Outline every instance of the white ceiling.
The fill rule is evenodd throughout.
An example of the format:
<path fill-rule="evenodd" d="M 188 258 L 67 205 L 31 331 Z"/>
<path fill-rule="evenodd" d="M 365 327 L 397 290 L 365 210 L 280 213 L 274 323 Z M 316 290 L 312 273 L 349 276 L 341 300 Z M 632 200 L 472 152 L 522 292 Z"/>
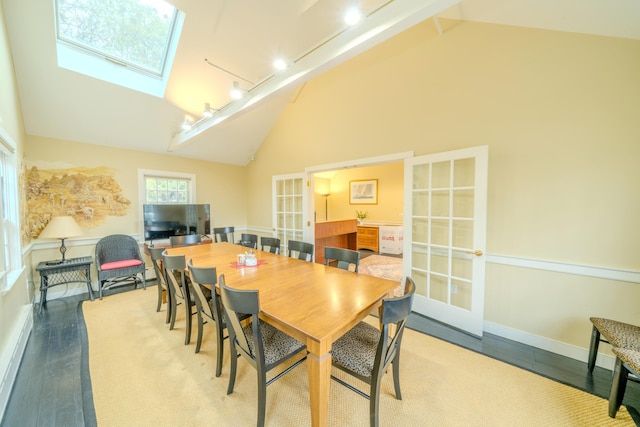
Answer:
<path fill-rule="evenodd" d="M 368 16 L 357 26 L 346 29 L 341 15 L 354 0 L 168 0 L 187 15 L 164 99 L 158 98 L 58 68 L 56 59 L 53 0 L 2 0 L 14 61 L 26 134 L 242 165 L 248 163 L 295 91 L 302 83 L 373 46 L 436 14 L 441 17 L 634 39 L 640 39 L 640 3 L 636 0 L 562 0 L 362 0 L 358 2 Z M 200 119 L 205 101 L 220 112 L 189 133 L 181 133 L 180 126 L 186 114 L 196 120 Z M 243 100 L 231 102 L 229 92 L 233 81 L 239 79 L 217 68 L 222 68 L 242 78 L 241 85 L 250 92 Z M 278 54 L 294 61 L 288 70 L 275 75 L 271 63 Z"/>

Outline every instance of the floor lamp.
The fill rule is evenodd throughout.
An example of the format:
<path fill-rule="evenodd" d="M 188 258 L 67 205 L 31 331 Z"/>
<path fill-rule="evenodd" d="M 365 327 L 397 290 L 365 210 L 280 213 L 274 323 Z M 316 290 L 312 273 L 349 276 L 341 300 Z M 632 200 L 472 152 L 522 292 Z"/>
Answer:
<path fill-rule="evenodd" d="M 328 194 L 322 194 L 323 197 L 325 197 L 325 221 L 328 221 L 328 198 L 330 195 L 330 193 L 326 193 Z"/>

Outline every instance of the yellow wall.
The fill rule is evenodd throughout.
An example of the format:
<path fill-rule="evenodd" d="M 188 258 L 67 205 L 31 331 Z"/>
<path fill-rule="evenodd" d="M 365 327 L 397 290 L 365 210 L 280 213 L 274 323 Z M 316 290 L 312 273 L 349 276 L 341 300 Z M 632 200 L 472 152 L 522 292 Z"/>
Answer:
<path fill-rule="evenodd" d="M 257 208 L 270 203 L 269 175 L 300 172 L 309 167 L 408 151 L 421 155 L 481 145 L 489 146 L 487 251 L 491 255 L 636 271 L 640 270 L 640 138 L 640 41 L 467 22 L 441 21 L 446 32 L 439 36 L 431 19 L 305 84 L 294 103 L 289 104 L 256 154 L 256 161 L 249 166 L 249 223 L 258 227 L 270 224 L 270 211 Z M 487 267 L 485 320 L 502 326 L 586 349 L 589 337 L 591 315 L 603 315 L 640 324 L 637 304 L 640 294 L 637 284 L 533 270 L 492 263 Z"/>
<path fill-rule="evenodd" d="M 16 154 L 18 159 L 22 159 L 24 140 L 23 124 L 11 53 L 6 31 L 4 12 L 2 6 L 0 8 L 0 127 L 17 145 Z M 27 283 L 27 273 L 30 269 L 30 260 L 24 256 L 25 273 L 21 274 L 11 289 L 0 293 L 0 361 L 5 362 L 10 359 L 6 358 L 13 352 L 16 338 L 23 328 L 28 316 L 30 300 Z M 0 376 L 6 375 L 3 371 L 6 367 L 0 364 Z"/>
<path fill-rule="evenodd" d="M 326 180 L 329 186 L 331 194 L 328 198 L 329 220 L 336 220 L 356 218 L 355 211 L 367 211 L 366 222 L 387 223 L 403 223 L 403 192 L 404 188 L 403 163 L 397 162 L 387 164 L 332 171 L 327 178 L 316 178 L 315 187 L 325 184 L 317 180 Z M 353 180 L 378 179 L 378 204 L 350 204 L 349 195 L 349 183 Z M 325 210 L 324 197 L 315 194 L 315 208 L 318 220 L 325 220 Z"/>
<path fill-rule="evenodd" d="M 76 167 L 80 166 L 89 168 L 105 166 L 113 170 L 115 180 L 121 185 L 124 196 L 132 202 L 127 217 L 110 217 L 106 223 L 94 229 L 87 230 L 86 237 L 101 236 L 114 233 L 141 234 L 140 211 L 138 188 L 138 169 L 142 169 L 195 174 L 197 187 L 195 203 L 211 203 L 212 226 L 233 226 L 242 227 L 246 226 L 247 199 L 244 190 L 247 185 L 243 167 L 229 165 L 165 155 L 117 149 L 108 147 L 28 136 L 25 152 L 28 164 L 34 164 L 43 170 L 48 164 L 52 168 Z"/>

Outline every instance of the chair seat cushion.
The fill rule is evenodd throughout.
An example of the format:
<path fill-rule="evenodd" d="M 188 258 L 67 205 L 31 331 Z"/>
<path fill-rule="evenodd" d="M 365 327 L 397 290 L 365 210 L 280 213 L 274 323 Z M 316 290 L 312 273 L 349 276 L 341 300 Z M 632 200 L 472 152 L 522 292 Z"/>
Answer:
<path fill-rule="evenodd" d="M 591 317 L 590 320 L 604 338 L 614 347 L 628 348 L 638 350 L 640 350 L 640 326 L 625 323 L 605 318 Z"/>
<path fill-rule="evenodd" d="M 378 344 L 381 336 L 380 330 L 364 322 L 361 322 L 354 327 L 333 343 L 331 352 L 333 363 L 341 366 L 349 370 L 365 377 L 370 377 L 372 373 Z"/>
<path fill-rule="evenodd" d="M 275 363 L 284 357 L 301 349 L 304 345 L 300 342 L 267 323 L 259 319 L 264 350 L 265 364 L 268 365 Z M 249 346 L 252 353 L 255 354 L 256 352 L 253 336 L 252 324 L 250 323 L 243 328 Z"/>
<path fill-rule="evenodd" d="M 100 270 L 110 270 L 129 267 L 137 266 L 142 264 L 142 261 L 135 259 L 131 259 L 127 260 L 124 260 L 112 262 L 105 263 L 100 265 Z"/>

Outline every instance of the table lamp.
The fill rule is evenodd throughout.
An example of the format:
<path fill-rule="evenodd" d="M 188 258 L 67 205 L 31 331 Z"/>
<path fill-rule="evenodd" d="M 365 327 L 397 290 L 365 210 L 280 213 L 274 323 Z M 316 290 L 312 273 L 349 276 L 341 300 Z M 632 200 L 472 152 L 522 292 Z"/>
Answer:
<path fill-rule="evenodd" d="M 62 256 L 60 263 L 65 262 L 65 254 L 66 250 L 65 243 L 65 239 L 72 237 L 79 236 L 83 234 L 82 230 L 76 222 L 71 216 L 57 216 L 52 218 L 45 228 L 37 238 L 56 239 L 61 239 L 61 243 L 60 252 Z"/>

